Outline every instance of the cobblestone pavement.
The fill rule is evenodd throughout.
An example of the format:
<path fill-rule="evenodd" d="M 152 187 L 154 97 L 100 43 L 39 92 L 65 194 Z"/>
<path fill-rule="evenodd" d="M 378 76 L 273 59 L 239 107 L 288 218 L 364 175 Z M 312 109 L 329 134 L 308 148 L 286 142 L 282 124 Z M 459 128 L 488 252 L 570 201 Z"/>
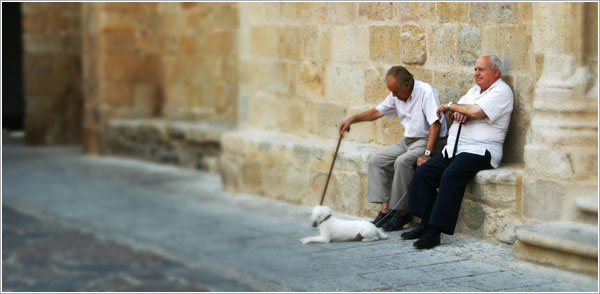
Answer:
<path fill-rule="evenodd" d="M 35 229 L 26 218 L 20 221 L 24 227 L 19 229 L 8 222 L 4 236 L 3 277 L 5 289 L 69 290 L 74 288 L 91 290 L 97 287 L 112 291 L 178 291 L 198 289 L 217 290 L 298 291 L 399 291 L 470 292 L 493 291 L 524 292 L 598 292 L 597 278 L 515 260 L 510 246 L 482 241 L 458 235 L 452 236 L 442 235 L 442 245 L 430 250 L 415 250 L 410 241 L 401 240 L 399 232 L 392 232 L 388 240 L 373 242 L 340 242 L 304 245 L 299 243 L 300 238 L 318 234 L 309 221 L 311 207 L 285 203 L 253 195 L 228 193 L 222 190 L 219 175 L 124 158 L 83 156 L 80 148 L 51 147 L 33 148 L 3 142 L 2 202 L 9 207 L 43 220 L 46 229 Z M 7 209 L 5 219 L 16 218 L 20 215 Z M 335 213 L 340 219 L 354 217 Z M 52 223 L 61 224 L 63 228 L 53 227 Z M 63 249 L 68 245 L 78 245 L 69 249 Z"/>
<path fill-rule="evenodd" d="M 254 291 L 250 288 L 201 269 L 191 269 L 179 263 L 170 261 L 151 253 L 142 252 L 107 240 L 100 239 L 90 234 L 67 228 L 55 223 L 44 221 L 27 215 L 3 204 L 2 209 L 2 242 L 3 256 L 2 281 L 3 291 L 29 292 L 33 291 L 56 292 L 98 292 L 102 291 L 121 292 L 155 292 L 166 291 L 175 292 L 238 291 Z"/>

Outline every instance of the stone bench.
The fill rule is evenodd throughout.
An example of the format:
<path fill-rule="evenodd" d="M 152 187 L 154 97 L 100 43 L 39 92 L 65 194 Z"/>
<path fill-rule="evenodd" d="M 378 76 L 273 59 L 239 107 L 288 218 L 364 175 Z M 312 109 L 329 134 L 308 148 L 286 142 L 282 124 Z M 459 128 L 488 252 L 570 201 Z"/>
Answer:
<path fill-rule="evenodd" d="M 232 129 L 234 125 L 225 123 L 213 122 L 187 122 L 158 119 L 116 119 L 109 122 L 106 147 L 108 154 L 129 156 L 157 162 L 172 164 L 196 169 L 216 171 L 218 159 L 220 152 L 220 140 L 223 133 Z"/>
<path fill-rule="evenodd" d="M 248 129 L 231 131 L 224 134 L 221 141 L 223 150 L 220 162 L 220 171 L 225 189 L 234 192 L 253 193 L 288 202 L 312 206 L 318 204 L 322 193 L 337 141 L 318 138 L 301 138 L 278 132 Z M 496 240 L 512 244 L 516 239 L 515 227 L 521 224 L 519 214 L 518 194 L 521 188 L 521 167 L 516 166 L 481 171 L 467 187 L 457 227 L 457 232 L 485 239 Z M 380 205 L 368 203 L 366 199 L 368 166 L 368 160 L 372 153 L 384 146 L 346 141 L 342 141 L 324 203 L 336 211 L 366 217 L 375 217 Z"/>

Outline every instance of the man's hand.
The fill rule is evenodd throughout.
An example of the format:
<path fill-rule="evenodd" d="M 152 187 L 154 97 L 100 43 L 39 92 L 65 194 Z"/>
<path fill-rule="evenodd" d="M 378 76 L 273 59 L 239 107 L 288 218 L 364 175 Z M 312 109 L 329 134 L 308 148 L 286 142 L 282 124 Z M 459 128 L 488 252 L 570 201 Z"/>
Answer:
<path fill-rule="evenodd" d="M 461 123 L 465 125 L 468 117 L 467 116 L 463 114 L 458 112 L 454 112 L 452 117 L 455 122 Z"/>
<path fill-rule="evenodd" d="M 347 131 L 349 132 L 350 130 L 350 126 L 352 123 L 349 119 L 347 120 L 343 120 L 345 121 L 340 122 L 338 130 L 340 135 L 344 132 Z"/>
<path fill-rule="evenodd" d="M 446 104 L 441 104 L 438 108 L 436 112 L 438 119 L 442 119 L 441 118 L 444 112 L 449 110 L 449 109 Z"/>
<path fill-rule="evenodd" d="M 431 158 L 431 156 L 428 156 L 424 154 L 420 156 L 417 161 L 417 166 L 421 166 L 423 164 Z"/>

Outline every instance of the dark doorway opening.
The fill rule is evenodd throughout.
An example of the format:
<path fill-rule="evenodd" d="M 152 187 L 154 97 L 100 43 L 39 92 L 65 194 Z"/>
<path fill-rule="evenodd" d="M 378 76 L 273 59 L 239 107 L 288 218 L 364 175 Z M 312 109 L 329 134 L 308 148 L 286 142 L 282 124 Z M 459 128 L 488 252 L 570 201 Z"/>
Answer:
<path fill-rule="evenodd" d="M 13 2 L 8 2 L 2 3 L 2 121 L 3 129 L 16 130 L 23 130 L 25 110 L 23 80 L 23 53 L 21 3 Z"/>

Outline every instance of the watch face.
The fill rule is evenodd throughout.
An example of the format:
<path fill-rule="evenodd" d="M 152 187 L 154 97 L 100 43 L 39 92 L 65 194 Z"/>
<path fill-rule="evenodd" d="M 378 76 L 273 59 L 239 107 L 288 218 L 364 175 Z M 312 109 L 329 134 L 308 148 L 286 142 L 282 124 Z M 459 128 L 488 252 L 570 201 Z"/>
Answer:
<path fill-rule="evenodd" d="M 430 154 L 432 153 L 428 150 L 426 150 L 424 154 L 428 156 L 432 155 Z"/>

